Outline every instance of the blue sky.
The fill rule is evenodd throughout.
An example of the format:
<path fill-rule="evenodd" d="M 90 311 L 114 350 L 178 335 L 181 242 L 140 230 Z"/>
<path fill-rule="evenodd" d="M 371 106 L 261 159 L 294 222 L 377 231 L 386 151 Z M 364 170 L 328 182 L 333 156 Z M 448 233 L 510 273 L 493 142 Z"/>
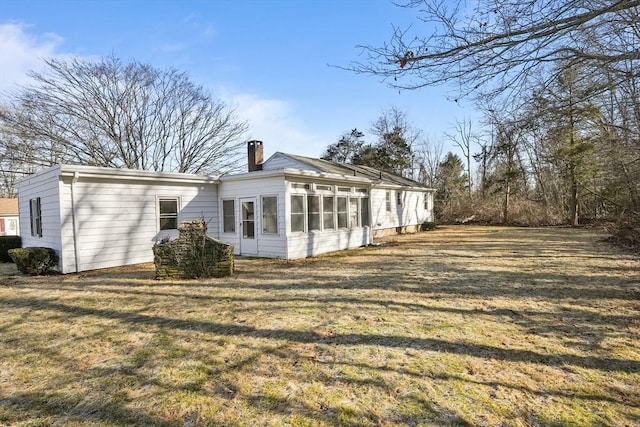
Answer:
<path fill-rule="evenodd" d="M 231 1 L 124 1 L 2 0 L 0 11 L 0 91 L 12 90 L 16 83 L 25 83 L 27 70 L 39 68 L 42 57 L 70 57 L 97 58 L 112 54 L 125 60 L 134 59 L 162 68 L 170 66 L 189 73 L 193 80 L 233 107 L 252 126 L 247 138 L 264 140 L 266 157 L 278 151 L 317 157 L 346 131 L 357 127 L 367 135 L 370 125 L 385 109 L 394 106 L 407 113 L 410 121 L 432 141 L 441 140 L 449 150 L 450 144 L 442 134 L 451 130 L 454 122 L 474 115 L 472 106 L 461 106 L 447 99 L 447 88 L 443 87 L 401 92 L 387 87 L 378 77 L 358 75 L 329 65 L 346 65 L 359 58 L 358 44 L 380 45 L 390 36 L 393 24 L 403 27 L 425 25 L 415 21 L 415 11 L 399 8 L 387 0 Z"/>

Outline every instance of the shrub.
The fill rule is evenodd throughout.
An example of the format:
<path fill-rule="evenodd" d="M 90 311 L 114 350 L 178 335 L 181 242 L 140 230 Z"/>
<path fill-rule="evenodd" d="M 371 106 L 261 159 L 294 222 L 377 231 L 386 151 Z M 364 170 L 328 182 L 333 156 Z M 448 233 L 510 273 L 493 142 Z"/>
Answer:
<path fill-rule="evenodd" d="M 421 224 L 421 231 L 427 231 L 435 229 L 437 225 L 436 222 L 431 221 L 426 221 Z"/>
<path fill-rule="evenodd" d="M 8 250 L 17 248 L 21 248 L 22 243 L 20 236 L 0 236 L 0 262 L 14 262 L 8 254 Z"/>
<path fill-rule="evenodd" d="M 51 273 L 53 272 L 58 263 L 58 259 L 57 255 L 53 249 L 44 247 L 28 247 L 26 248 L 17 248 L 8 250 L 8 253 L 15 263 L 18 270 L 24 274 L 39 275 Z"/>

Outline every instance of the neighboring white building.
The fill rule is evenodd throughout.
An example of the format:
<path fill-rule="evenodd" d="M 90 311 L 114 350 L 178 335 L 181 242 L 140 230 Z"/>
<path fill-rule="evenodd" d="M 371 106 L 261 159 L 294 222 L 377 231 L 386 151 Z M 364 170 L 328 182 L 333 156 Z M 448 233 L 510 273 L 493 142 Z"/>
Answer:
<path fill-rule="evenodd" d="M 19 235 L 19 221 L 18 198 L 0 198 L 0 236 Z"/>
<path fill-rule="evenodd" d="M 18 188 L 22 246 L 43 246 L 53 248 L 60 257 L 60 272 L 65 273 L 153 261 L 152 245 L 164 237 L 176 237 L 179 222 L 202 218 L 207 222 L 209 236 L 233 244 L 238 255 L 292 259 L 371 244 L 374 238 L 392 232 L 417 231 L 424 221 L 433 221 L 433 191 L 416 182 L 367 167 L 345 165 L 278 152 L 262 164 L 262 142 L 249 141 L 249 172 L 219 177 L 70 165 L 57 165 L 19 181 Z"/>

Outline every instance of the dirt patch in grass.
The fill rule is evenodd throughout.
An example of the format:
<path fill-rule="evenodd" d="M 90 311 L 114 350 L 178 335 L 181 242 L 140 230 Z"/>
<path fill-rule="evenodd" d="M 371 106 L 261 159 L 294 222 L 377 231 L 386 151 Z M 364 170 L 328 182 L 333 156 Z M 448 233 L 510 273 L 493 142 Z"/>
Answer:
<path fill-rule="evenodd" d="M 469 227 L 445 227 L 429 232 L 390 238 L 387 245 L 296 261 L 240 259 L 234 277 L 201 281 L 154 282 L 152 266 L 148 265 L 53 277 L 9 277 L 0 280 L 0 423 L 21 425 L 79 424 L 114 425 L 385 425 L 495 425 L 512 426 L 553 425 L 637 425 L 640 421 L 640 261 L 608 245 L 596 229 Z"/>

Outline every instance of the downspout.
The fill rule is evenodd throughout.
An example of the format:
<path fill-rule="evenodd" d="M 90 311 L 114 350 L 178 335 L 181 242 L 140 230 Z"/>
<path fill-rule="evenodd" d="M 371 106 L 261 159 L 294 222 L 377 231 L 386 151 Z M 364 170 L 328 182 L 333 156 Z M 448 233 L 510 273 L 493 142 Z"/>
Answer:
<path fill-rule="evenodd" d="M 75 271 L 76 273 L 80 272 L 80 259 L 79 252 L 78 235 L 79 233 L 77 221 L 77 214 L 75 202 L 75 195 L 74 184 L 78 181 L 80 177 L 80 173 L 77 171 L 75 171 L 71 182 L 71 207 L 72 215 L 73 237 L 73 242 L 75 261 Z"/>
<path fill-rule="evenodd" d="M 374 236 L 373 229 L 373 208 L 372 210 L 373 204 L 373 183 L 370 183 L 368 187 L 368 202 L 369 206 L 368 207 L 368 224 L 369 224 L 368 228 L 367 245 L 370 246 L 374 245 L 373 234 Z"/>

